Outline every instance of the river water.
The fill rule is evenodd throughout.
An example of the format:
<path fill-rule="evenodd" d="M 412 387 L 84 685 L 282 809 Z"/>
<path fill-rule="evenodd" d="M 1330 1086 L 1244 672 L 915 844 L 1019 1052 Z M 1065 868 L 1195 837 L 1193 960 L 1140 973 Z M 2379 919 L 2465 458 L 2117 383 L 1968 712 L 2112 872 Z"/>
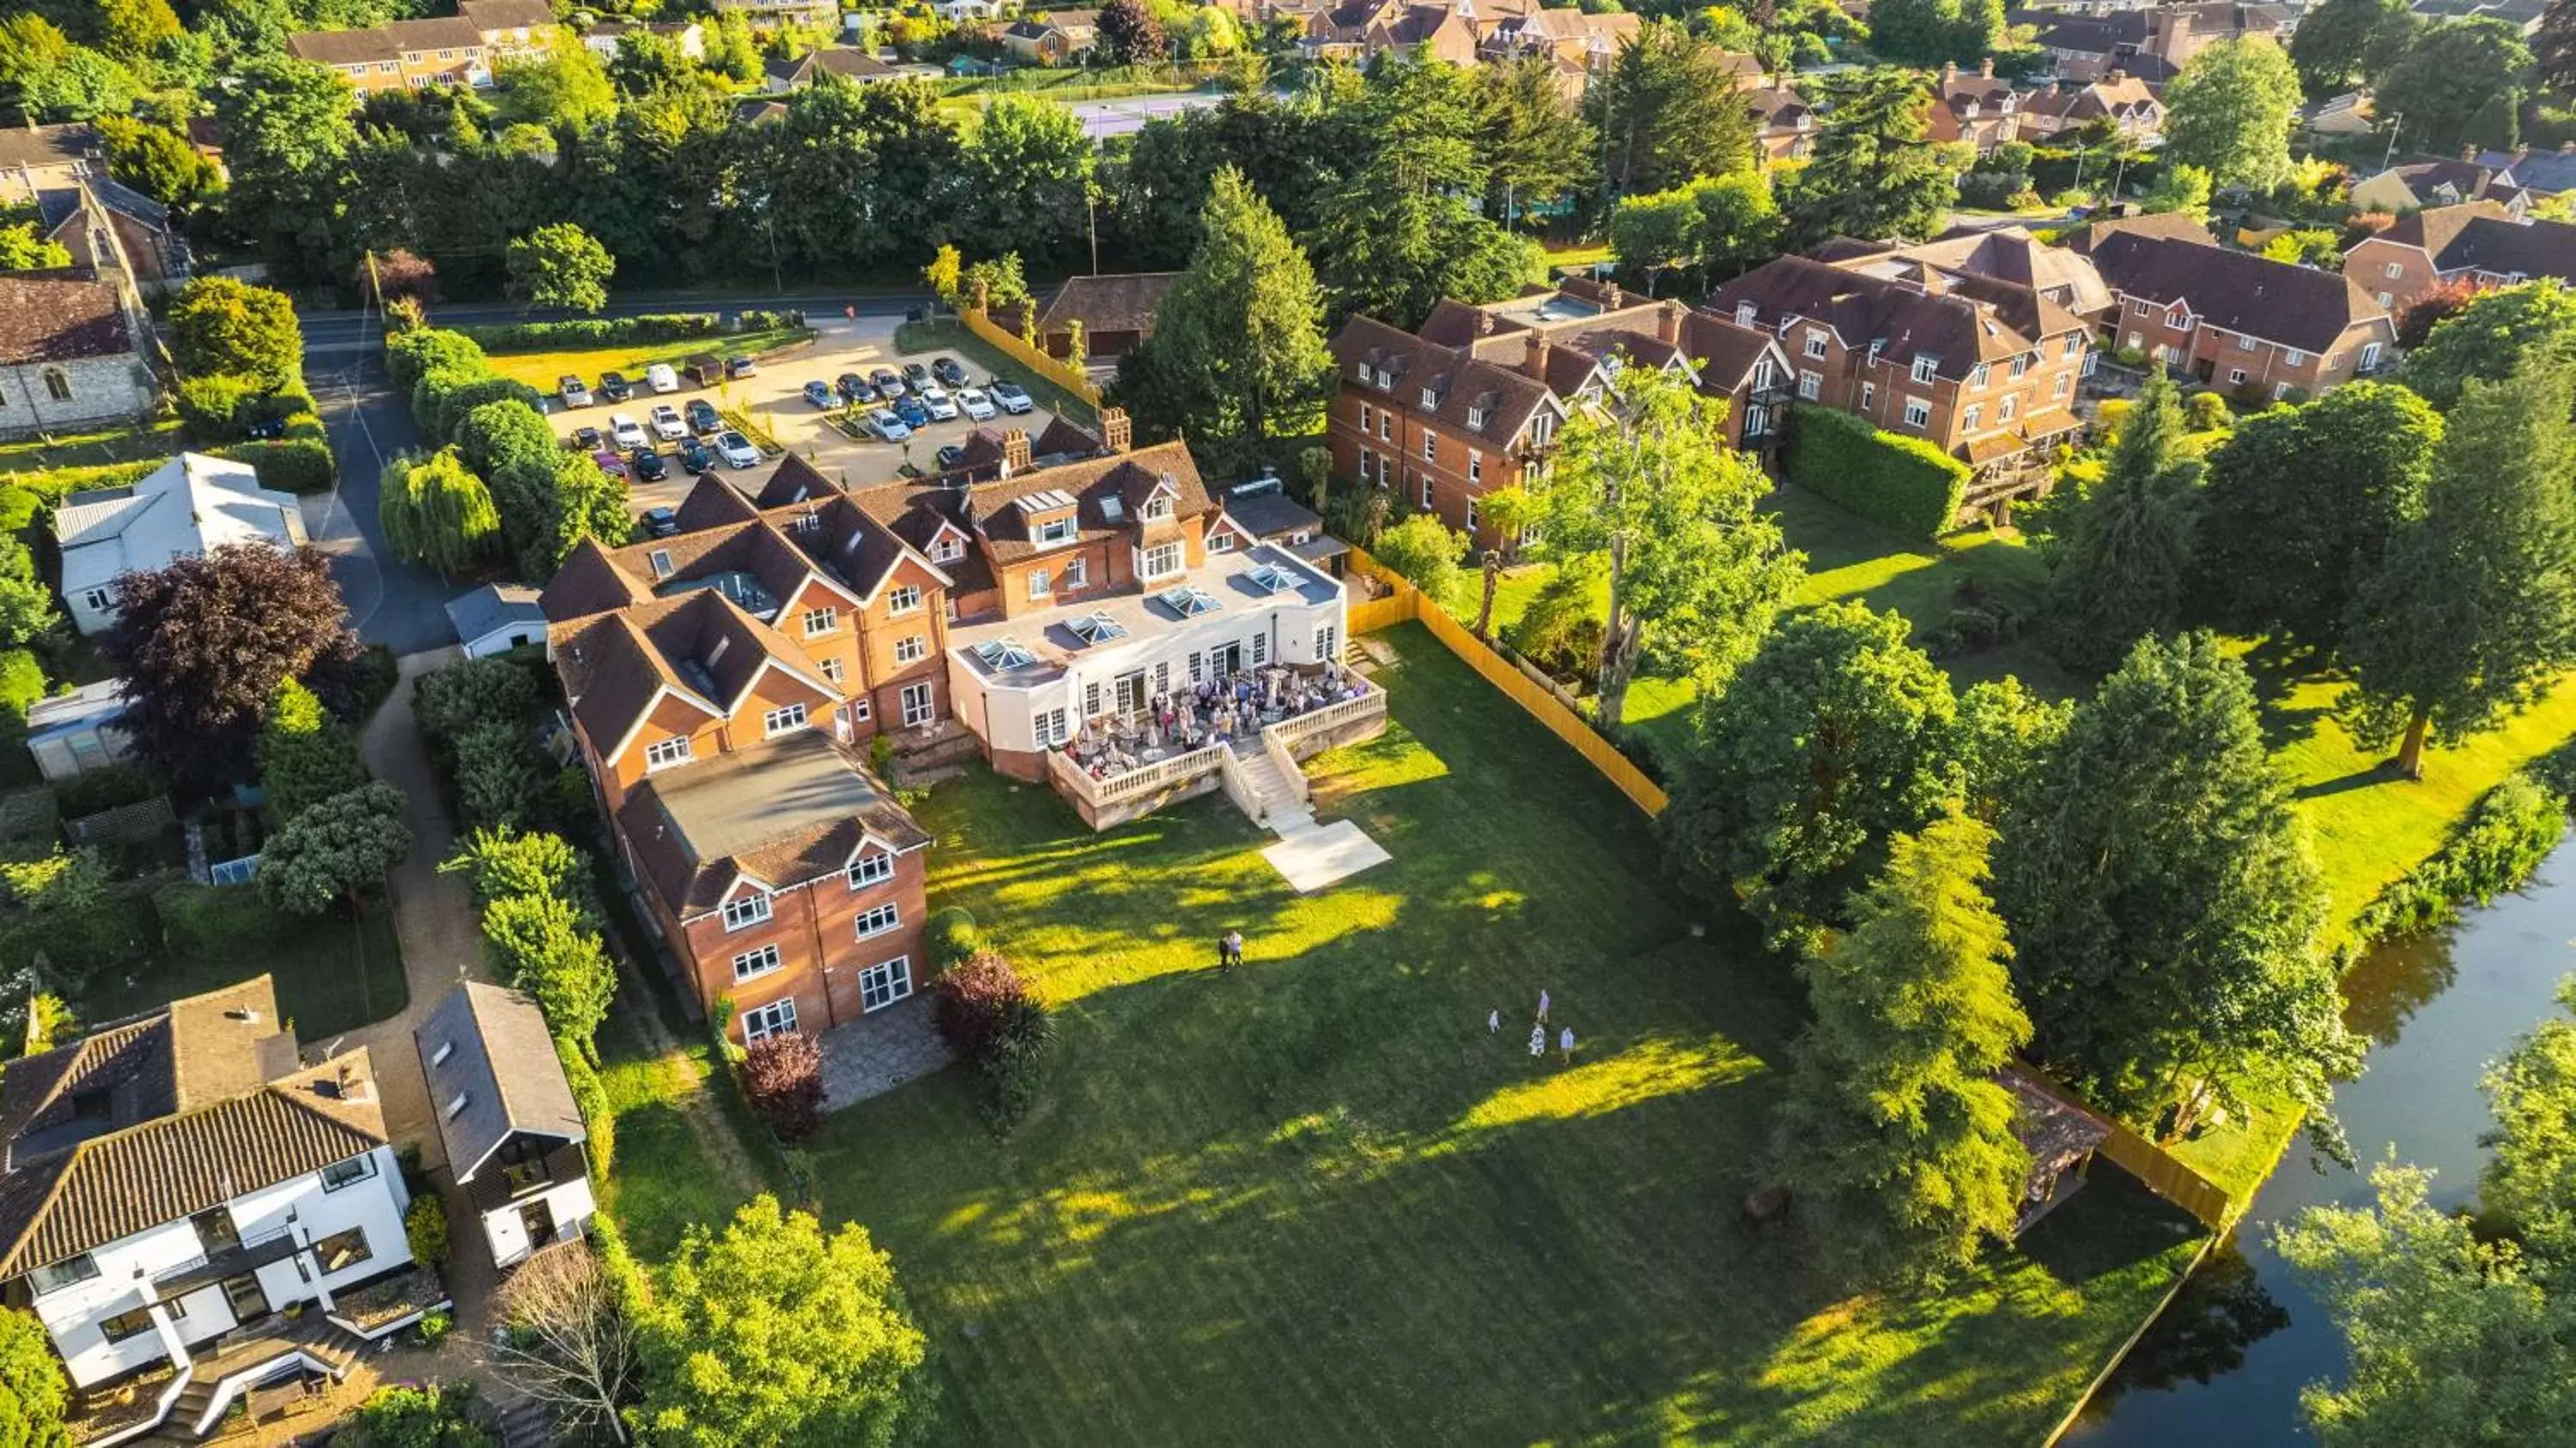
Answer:
<path fill-rule="evenodd" d="M 2389 1153 L 2434 1171 L 2434 1202 L 2445 1208 L 2471 1203 L 2485 1154 L 2477 1138 L 2493 1124 L 2478 1084 L 2486 1066 L 2553 1010 L 2556 984 L 2576 967 L 2576 842 L 2562 845 L 2523 891 L 2474 912 L 2447 932 L 2386 944 L 2356 965 L 2347 978 L 2348 1022 L 2374 1042 L 2365 1073 L 2336 1092 L 2336 1108 L 2364 1167 Z M 2223 1245 L 2140 1344 L 2067 1442 L 2090 1448 L 2209 1448 L 2310 1443 L 2296 1402 L 2301 1384 L 2339 1375 L 2344 1359 L 2340 1335 L 2269 1244 L 2270 1228 L 2312 1203 L 2359 1204 L 2370 1197 L 2362 1176 L 2312 1156 L 2303 1139 L 2293 1145 L 2229 1243 Z"/>

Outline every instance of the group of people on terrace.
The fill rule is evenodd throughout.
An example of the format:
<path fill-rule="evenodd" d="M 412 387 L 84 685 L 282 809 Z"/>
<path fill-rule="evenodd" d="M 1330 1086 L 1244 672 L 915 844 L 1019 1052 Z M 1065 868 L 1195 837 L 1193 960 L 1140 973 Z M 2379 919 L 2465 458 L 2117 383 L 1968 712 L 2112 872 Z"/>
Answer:
<path fill-rule="evenodd" d="M 1088 719 L 1064 747 L 1093 779 L 1105 779 L 1180 754 L 1257 735 L 1263 727 L 1368 693 L 1366 682 L 1336 661 L 1315 664 L 1265 666 L 1210 678 L 1179 690 L 1156 690 L 1143 710 Z"/>

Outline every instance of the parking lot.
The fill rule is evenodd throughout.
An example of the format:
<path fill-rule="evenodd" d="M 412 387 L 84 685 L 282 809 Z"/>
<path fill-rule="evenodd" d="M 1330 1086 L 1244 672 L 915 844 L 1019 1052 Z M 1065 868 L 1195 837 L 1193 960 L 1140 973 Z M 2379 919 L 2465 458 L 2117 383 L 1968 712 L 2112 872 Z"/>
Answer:
<path fill-rule="evenodd" d="M 1021 415 L 1000 414 L 982 423 L 963 415 L 917 428 L 902 443 L 850 436 L 833 424 L 843 410 L 837 398 L 832 409 L 815 407 L 803 394 L 806 383 L 819 381 L 829 389 L 844 372 L 864 377 L 886 367 L 900 373 L 908 362 L 928 365 L 948 355 L 965 367 L 969 387 L 984 388 L 994 379 L 970 357 L 952 352 L 901 353 L 895 348 L 893 318 L 819 319 L 819 335 L 813 347 L 762 363 L 755 374 L 700 388 L 683 375 L 680 392 L 657 396 L 644 389 L 642 376 L 628 378 L 637 390 L 622 404 L 595 398 L 589 406 L 566 408 L 559 398 L 549 398 L 549 419 L 559 437 L 569 440 L 579 427 L 595 428 L 606 438 L 612 414 L 630 414 L 651 433 L 651 409 L 659 403 L 685 410 L 692 400 L 705 400 L 723 414 L 742 414 L 784 448 L 807 458 L 828 475 L 856 488 L 898 477 L 906 465 L 929 472 L 942 445 L 961 444 L 977 427 L 1025 429 L 1034 439 L 1052 419 L 1043 404 Z M 668 469 L 661 481 L 632 480 L 632 505 L 638 512 L 675 505 L 693 482 L 679 459 L 680 443 L 656 438 L 652 443 Z M 746 492 L 756 491 L 777 461 L 771 455 L 752 468 L 718 465 L 716 471 Z M 595 389 L 600 379 L 591 375 L 582 380 Z M 860 417 L 878 404 L 861 404 Z"/>

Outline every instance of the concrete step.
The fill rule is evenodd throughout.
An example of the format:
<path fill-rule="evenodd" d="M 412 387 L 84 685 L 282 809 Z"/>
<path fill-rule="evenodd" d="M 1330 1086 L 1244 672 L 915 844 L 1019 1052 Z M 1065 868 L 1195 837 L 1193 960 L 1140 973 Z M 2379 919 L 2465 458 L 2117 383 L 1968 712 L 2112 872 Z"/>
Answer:
<path fill-rule="evenodd" d="M 549 1405 L 533 1399 L 522 1399 L 502 1411 L 499 1426 L 503 1448 L 543 1448 L 557 1440 L 557 1425 L 554 1412 Z"/>

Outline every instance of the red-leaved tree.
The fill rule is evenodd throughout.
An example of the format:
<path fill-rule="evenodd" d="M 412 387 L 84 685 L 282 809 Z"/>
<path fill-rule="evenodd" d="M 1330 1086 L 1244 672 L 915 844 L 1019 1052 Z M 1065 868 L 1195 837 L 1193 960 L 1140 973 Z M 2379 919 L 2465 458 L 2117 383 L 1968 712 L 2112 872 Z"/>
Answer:
<path fill-rule="evenodd" d="M 792 1031 L 769 1035 L 750 1046 L 743 1068 L 745 1092 L 752 1110 L 782 1141 L 793 1145 L 810 1137 L 820 1128 L 824 1097 L 820 1048 L 813 1036 Z"/>
<path fill-rule="evenodd" d="M 228 545 L 151 572 L 129 573 L 118 581 L 119 620 L 100 643 L 102 656 L 126 682 L 136 747 L 146 760 L 177 780 L 199 788 L 215 788 L 251 779 L 253 746 L 268 705 L 285 677 L 303 678 L 326 705 L 345 716 L 354 710 L 355 672 L 362 650 L 322 555 L 308 548 L 288 552 L 262 545 Z"/>

